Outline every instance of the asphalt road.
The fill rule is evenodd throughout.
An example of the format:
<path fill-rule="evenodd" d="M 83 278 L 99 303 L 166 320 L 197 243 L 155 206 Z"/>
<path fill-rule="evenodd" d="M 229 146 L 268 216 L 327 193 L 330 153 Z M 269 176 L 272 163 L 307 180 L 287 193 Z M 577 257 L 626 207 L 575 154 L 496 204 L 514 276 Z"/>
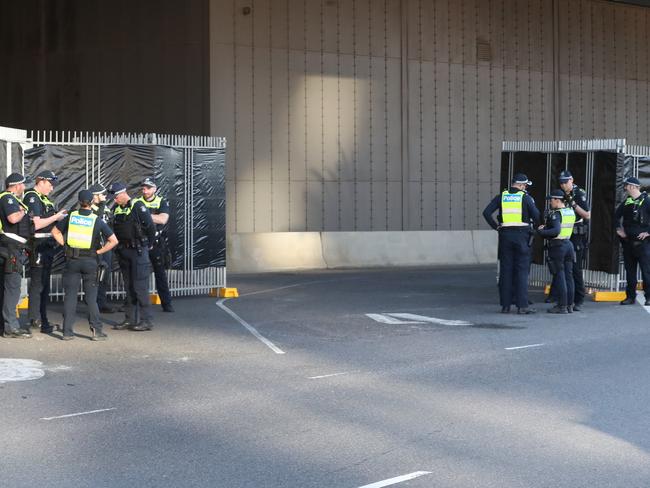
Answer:
<path fill-rule="evenodd" d="M 0 487 L 320 487 L 347 488 L 391 486 L 402 487 L 650 487 L 650 315 L 644 307 L 587 302 L 583 312 L 558 317 L 544 312 L 529 316 L 499 314 L 493 266 L 483 267 L 319 272 L 229 276 L 229 285 L 238 287 L 241 297 L 220 303 L 210 297 L 177 299 L 175 314 L 155 313 L 156 327 L 152 332 L 111 331 L 107 343 L 89 342 L 81 305 L 76 330 L 81 335 L 69 343 L 38 334 L 30 340 L 0 339 L 0 379 L 18 375 L 35 379 L 1 382 Z M 105 318 L 120 321 L 117 313 Z"/>

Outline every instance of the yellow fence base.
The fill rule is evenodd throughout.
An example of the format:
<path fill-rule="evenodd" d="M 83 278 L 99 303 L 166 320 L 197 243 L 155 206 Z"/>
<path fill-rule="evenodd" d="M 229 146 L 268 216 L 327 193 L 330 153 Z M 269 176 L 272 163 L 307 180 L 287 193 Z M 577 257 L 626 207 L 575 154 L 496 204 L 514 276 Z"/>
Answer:
<path fill-rule="evenodd" d="M 594 301 L 599 302 L 615 302 L 624 300 L 626 297 L 626 292 L 602 291 L 595 291 L 593 297 L 594 295 Z"/>
<path fill-rule="evenodd" d="M 218 296 L 222 298 L 236 298 L 239 296 L 237 288 L 218 288 Z M 213 295 L 212 294 L 212 290 L 211 292 L 211 296 L 215 296 Z"/>
<path fill-rule="evenodd" d="M 150 301 L 152 305 L 157 305 L 161 304 L 161 300 L 158 294 L 150 294 Z"/>

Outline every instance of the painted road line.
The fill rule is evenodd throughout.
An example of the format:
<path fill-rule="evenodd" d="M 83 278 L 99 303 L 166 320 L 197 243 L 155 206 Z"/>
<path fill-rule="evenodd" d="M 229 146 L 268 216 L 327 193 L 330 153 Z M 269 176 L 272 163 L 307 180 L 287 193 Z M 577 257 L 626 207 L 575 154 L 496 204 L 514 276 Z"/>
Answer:
<path fill-rule="evenodd" d="M 426 475 L 431 474 L 431 472 L 425 471 L 418 471 L 412 473 L 385 480 L 370 484 L 362 486 L 358 488 L 380 488 L 401 483 L 401 482 L 410 480 Z"/>
<path fill-rule="evenodd" d="M 42 362 L 36 360 L 12 358 L 0 358 L 0 383 L 24 381 L 39 379 L 45 375 Z"/>
<path fill-rule="evenodd" d="M 299 283 L 283 286 L 267 289 L 260 290 L 239 295 L 240 298 L 259 294 L 268 293 L 275 291 L 283 290 L 292 288 L 314 284 L 326 283 L 331 282 L 336 280 L 315 280 L 311 281 Z"/>
<path fill-rule="evenodd" d="M 650 313 L 650 306 L 646 307 L 645 304 L 645 295 L 643 291 L 637 290 L 636 301 L 643 307 L 646 312 Z"/>
<path fill-rule="evenodd" d="M 57 419 L 67 418 L 86 415 L 104 412 L 108 411 L 117 410 L 115 409 L 117 408 L 113 407 L 111 408 L 101 409 L 83 412 L 76 413 L 57 416 L 51 417 L 40 418 L 40 420 L 45 420 L 47 421 Z"/>
<path fill-rule="evenodd" d="M 318 379 L 327 378 L 344 375 L 350 374 L 352 372 L 342 372 L 340 373 L 336 373 L 324 375 L 309 377 L 307 378 L 310 379 Z"/>
<path fill-rule="evenodd" d="M 425 322 L 409 321 L 403 321 L 385 314 L 377 314 L 372 313 L 368 314 L 364 314 L 368 317 L 380 323 L 395 325 L 400 324 L 422 324 Z"/>
<path fill-rule="evenodd" d="M 408 313 L 388 313 L 387 315 L 398 318 L 402 319 L 411 320 L 434 323 L 443 325 L 460 326 L 465 326 L 474 325 L 470 322 L 459 320 L 450 320 L 424 316 Z"/>
<path fill-rule="evenodd" d="M 516 350 L 529 348 L 533 348 L 540 347 L 545 345 L 544 343 L 540 343 L 538 344 L 534 344 L 521 346 L 511 347 L 505 348 L 505 350 Z"/>
<path fill-rule="evenodd" d="M 223 302 L 228 299 L 222 299 L 217 302 L 217 306 L 218 306 L 227 313 L 249 331 L 254 336 L 277 354 L 284 354 L 286 353 L 276 346 L 270 341 L 264 337 L 252 326 L 240 317 L 233 311 L 228 308 Z"/>

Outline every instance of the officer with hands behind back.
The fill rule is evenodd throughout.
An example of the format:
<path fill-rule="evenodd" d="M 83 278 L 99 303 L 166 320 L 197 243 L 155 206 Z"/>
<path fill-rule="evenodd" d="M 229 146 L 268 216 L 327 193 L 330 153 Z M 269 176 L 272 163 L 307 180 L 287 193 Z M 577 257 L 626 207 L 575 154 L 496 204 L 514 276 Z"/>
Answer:
<path fill-rule="evenodd" d="M 52 236 L 59 244 L 65 248 L 66 264 L 63 279 L 63 283 L 65 292 L 63 333 L 62 340 L 70 340 L 74 338 L 73 327 L 76 316 L 77 299 L 80 283 L 82 277 L 85 297 L 89 313 L 89 322 L 92 335 L 91 340 L 97 341 L 107 339 L 106 334 L 102 332 L 102 324 L 97 303 L 97 277 L 98 265 L 102 255 L 108 252 L 119 243 L 108 225 L 94 213 L 91 207 L 93 198 L 92 192 L 88 190 L 83 190 L 78 193 L 79 210 L 74 211 L 52 229 Z"/>
<path fill-rule="evenodd" d="M 551 210 L 548 214 L 544 225 L 539 225 L 538 234 L 547 239 L 548 253 L 548 265 L 553 278 L 552 287 L 559 303 L 546 311 L 550 313 L 564 314 L 573 312 L 574 290 L 574 281 L 572 272 L 575 259 L 575 250 L 570 240 L 576 218 L 573 209 L 565 207 L 564 199 L 566 194 L 561 190 L 554 190 L 545 198 L 550 201 Z"/>
<path fill-rule="evenodd" d="M 140 201 L 134 200 L 128 195 L 126 185 L 118 182 L 112 184 L 109 190 L 114 195 L 116 205 L 114 209 L 114 231 L 119 242 L 116 252 L 126 288 L 125 320 L 114 328 L 118 330 L 130 328 L 135 331 L 144 331 L 153 329 L 148 285 L 150 272 L 149 255 L 149 248 L 155 237 L 155 226 L 147 207 Z"/>
<path fill-rule="evenodd" d="M 624 182 L 624 189 L 628 197 L 616 208 L 615 215 L 616 231 L 621 240 L 627 284 L 626 289 L 626 299 L 620 302 L 621 306 L 635 303 L 637 282 L 637 266 L 641 268 L 645 298 L 645 306 L 650 306 L 650 200 L 646 192 L 641 192 L 641 185 L 640 180 L 634 177 L 628 177 Z M 622 218 L 622 226 L 620 222 Z"/>
<path fill-rule="evenodd" d="M 540 214 L 534 203 L 533 199 L 526 192 L 527 186 L 532 185 L 526 175 L 520 173 L 513 176 L 511 187 L 495 197 L 483 211 L 483 217 L 490 226 L 499 232 L 498 254 L 500 267 L 499 272 L 499 289 L 501 309 L 501 313 L 508 313 L 514 295 L 519 314 L 526 314 L 535 313 L 535 309 L 529 308 L 528 297 L 528 278 L 530 266 L 531 250 L 529 237 L 531 232 L 530 222 L 537 226 L 540 221 Z M 492 215 L 499 210 L 496 222 Z"/>
<path fill-rule="evenodd" d="M 572 274 L 574 283 L 574 298 L 573 311 L 580 311 L 586 295 L 582 269 L 584 258 L 588 243 L 588 222 L 591 217 L 591 212 L 587 200 L 585 191 L 574 184 L 574 180 L 572 174 L 568 171 L 564 171 L 560 173 L 559 180 L 560 187 L 564 193 L 564 198 L 565 206 L 572 209 L 575 214 L 576 220 L 570 240 L 574 247 L 576 258 L 573 264 Z"/>
<path fill-rule="evenodd" d="M 167 243 L 166 228 L 169 218 L 170 211 L 169 202 L 164 198 L 156 194 L 157 187 L 153 178 L 148 177 L 143 181 L 141 186 L 142 196 L 137 199 L 146 205 L 150 212 L 153 221 L 156 226 L 156 236 L 149 251 L 149 255 L 155 278 L 156 288 L 161 300 L 162 308 L 164 312 L 174 312 L 172 304 L 172 298 L 169 289 L 166 268 L 170 265 L 168 256 L 169 250 Z"/>
<path fill-rule="evenodd" d="M 51 333 L 54 328 L 49 322 L 47 316 L 47 303 L 49 299 L 50 276 L 54 257 L 56 253 L 56 244 L 51 235 L 51 231 L 55 224 L 67 216 L 67 210 L 57 211 L 54 203 L 48 197 L 54 189 L 54 185 L 57 181 L 57 177 L 51 170 L 44 170 L 37 175 L 34 188 L 26 191 L 23 200 L 27 207 L 35 228 L 35 232 L 30 254 L 29 308 L 28 313 L 31 327 L 36 328 L 40 327 L 42 333 Z"/>
<path fill-rule="evenodd" d="M 97 304 L 101 313 L 112 313 L 116 311 L 109 303 L 106 295 L 109 278 L 112 268 L 112 259 L 113 253 L 111 249 L 101 254 L 101 262 L 105 268 L 102 279 L 98 284 L 97 295 Z M 102 220 L 112 229 L 113 214 L 108 205 L 107 196 L 107 189 L 101 184 L 97 183 L 89 187 L 93 197 L 91 208 L 94 214 Z"/>
<path fill-rule="evenodd" d="M 21 201 L 25 187 L 25 177 L 18 173 L 12 173 L 6 178 L 5 183 L 6 190 L 0 194 L 0 304 L 2 312 L 4 338 L 31 338 L 29 330 L 21 329 L 16 314 L 16 307 L 19 301 L 23 266 L 27 244 L 33 233 L 33 226 L 27 214 L 28 209 Z"/>

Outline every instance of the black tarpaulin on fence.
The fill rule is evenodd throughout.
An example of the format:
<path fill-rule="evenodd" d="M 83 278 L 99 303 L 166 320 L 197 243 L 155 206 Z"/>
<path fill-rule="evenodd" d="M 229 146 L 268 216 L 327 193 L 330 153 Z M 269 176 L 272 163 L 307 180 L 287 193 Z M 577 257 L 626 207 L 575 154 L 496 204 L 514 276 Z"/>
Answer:
<path fill-rule="evenodd" d="M 97 180 L 108 187 L 112 182 L 121 181 L 127 185 L 129 194 L 133 197 L 140 196 L 140 186 L 144 178 L 153 176 L 157 180 L 158 194 L 170 200 L 170 218 L 167 230 L 172 258 L 172 269 L 183 269 L 191 257 L 192 268 L 225 267 L 225 149 L 209 148 L 194 148 L 190 149 L 153 145 L 100 145 L 95 159 L 88 157 L 86 145 L 43 145 L 25 152 L 25 173 L 32 176 L 45 169 L 54 171 L 59 179 L 51 198 L 61 208 L 72 209 L 76 204 L 77 192 Z M 185 190 L 189 177 L 193 177 L 191 201 Z M 193 256 L 186 256 L 186 242 L 193 242 Z M 185 222 L 191 213 L 187 207 L 192 200 L 193 218 L 191 222 Z"/>

